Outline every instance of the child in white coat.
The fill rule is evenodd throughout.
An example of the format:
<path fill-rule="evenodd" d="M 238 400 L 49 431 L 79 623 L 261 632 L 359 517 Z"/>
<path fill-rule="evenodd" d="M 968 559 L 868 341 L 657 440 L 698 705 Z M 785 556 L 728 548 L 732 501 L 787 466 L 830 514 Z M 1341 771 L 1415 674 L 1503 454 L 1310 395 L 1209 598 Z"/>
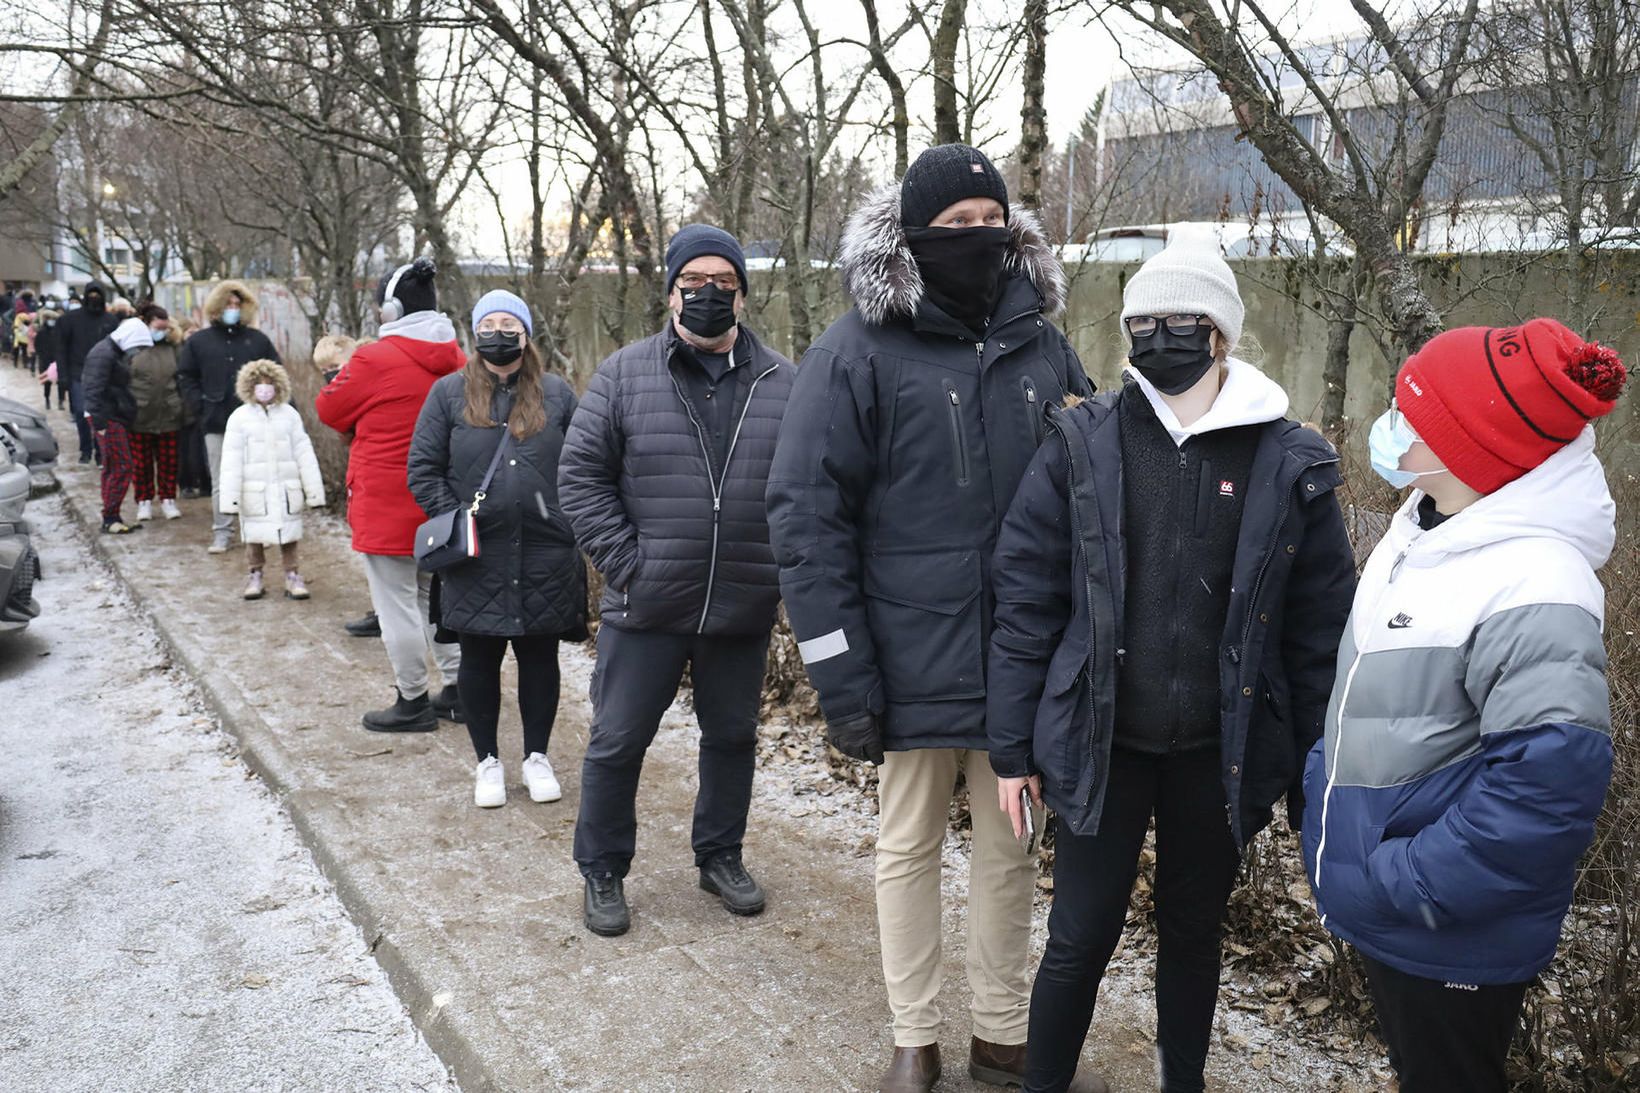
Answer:
<path fill-rule="evenodd" d="M 302 533 L 301 511 L 326 504 L 319 464 L 299 413 L 289 403 L 291 388 L 288 372 L 276 362 L 264 359 L 248 362 L 238 373 L 235 392 L 242 403 L 229 417 L 224 434 L 220 489 L 222 512 L 239 514 L 250 573 L 243 595 L 249 601 L 264 596 L 263 570 L 267 546 L 279 546 L 285 574 L 286 598 L 306 600 L 310 595 L 298 571 L 297 549 Z"/>

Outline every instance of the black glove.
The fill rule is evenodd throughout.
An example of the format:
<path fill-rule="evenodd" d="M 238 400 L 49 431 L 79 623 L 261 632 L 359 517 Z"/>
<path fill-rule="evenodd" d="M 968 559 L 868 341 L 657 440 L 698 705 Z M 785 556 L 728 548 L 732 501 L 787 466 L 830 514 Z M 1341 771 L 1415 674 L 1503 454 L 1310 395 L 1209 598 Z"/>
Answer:
<path fill-rule="evenodd" d="M 885 759 L 879 718 L 874 714 L 866 712 L 847 719 L 827 722 L 827 738 L 832 747 L 848 757 L 881 765 Z"/>

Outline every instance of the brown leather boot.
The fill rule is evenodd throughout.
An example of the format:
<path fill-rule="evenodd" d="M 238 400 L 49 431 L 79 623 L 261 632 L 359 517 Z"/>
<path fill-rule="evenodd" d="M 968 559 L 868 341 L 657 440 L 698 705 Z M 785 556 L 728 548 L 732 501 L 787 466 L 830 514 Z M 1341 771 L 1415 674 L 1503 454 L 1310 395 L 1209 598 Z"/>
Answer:
<path fill-rule="evenodd" d="M 938 1043 L 919 1047 L 896 1047 L 891 1062 L 880 1083 L 880 1093 L 929 1093 L 941 1075 L 941 1061 Z"/>
<path fill-rule="evenodd" d="M 1023 1043 L 1015 1045 L 998 1045 L 972 1037 L 969 1073 L 974 1080 L 984 1083 L 1003 1086 L 1022 1086 L 1026 1072 L 1027 1045 Z M 1067 1089 L 1069 1093 L 1110 1093 L 1108 1083 L 1098 1075 L 1080 1068 Z"/>
<path fill-rule="evenodd" d="M 971 1041 L 969 1073 L 974 1080 L 988 1084 L 1006 1086 L 1019 1086 L 1023 1084 L 1026 1068 L 1026 1044 L 1004 1045 L 992 1043 L 975 1036 Z"/>

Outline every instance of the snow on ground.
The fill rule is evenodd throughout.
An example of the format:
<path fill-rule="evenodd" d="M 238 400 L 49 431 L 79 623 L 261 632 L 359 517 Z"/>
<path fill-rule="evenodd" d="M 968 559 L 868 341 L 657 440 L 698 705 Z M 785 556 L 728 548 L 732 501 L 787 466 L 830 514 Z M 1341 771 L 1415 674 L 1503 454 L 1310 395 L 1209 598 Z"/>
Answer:
<path fill-rule="evenodd" d="M 357 930 L 276 800 L 246 767 L 108 570 L 93 559 L 84 536 L 68 520 L 61 494 L 34 501 L 28 509 L 46 575 L 36 591 L 45 611 L 26 633 L 0 639 L 0 980 L 0 1088 L 7 1091 L 244 1090 L 454 1090 L 443 1066 L 417 1033 Z"/>

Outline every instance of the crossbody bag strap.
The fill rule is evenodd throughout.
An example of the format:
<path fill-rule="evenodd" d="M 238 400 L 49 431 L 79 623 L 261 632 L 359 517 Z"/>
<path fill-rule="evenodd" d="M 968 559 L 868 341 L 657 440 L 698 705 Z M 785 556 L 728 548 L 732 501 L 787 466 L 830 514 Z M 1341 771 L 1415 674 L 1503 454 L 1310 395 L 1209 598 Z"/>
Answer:
<path fill-rule="evenodd" d="M 476 515 L 482 502 L 486 497 L 488 488 L 498 467 L 511 435 L 508 423 L 504 422 L 502 427 L 503 431 L 501 441 L 497 446 L 484 476 L 479 486 L 469 510 L 470 514 Z"/>

